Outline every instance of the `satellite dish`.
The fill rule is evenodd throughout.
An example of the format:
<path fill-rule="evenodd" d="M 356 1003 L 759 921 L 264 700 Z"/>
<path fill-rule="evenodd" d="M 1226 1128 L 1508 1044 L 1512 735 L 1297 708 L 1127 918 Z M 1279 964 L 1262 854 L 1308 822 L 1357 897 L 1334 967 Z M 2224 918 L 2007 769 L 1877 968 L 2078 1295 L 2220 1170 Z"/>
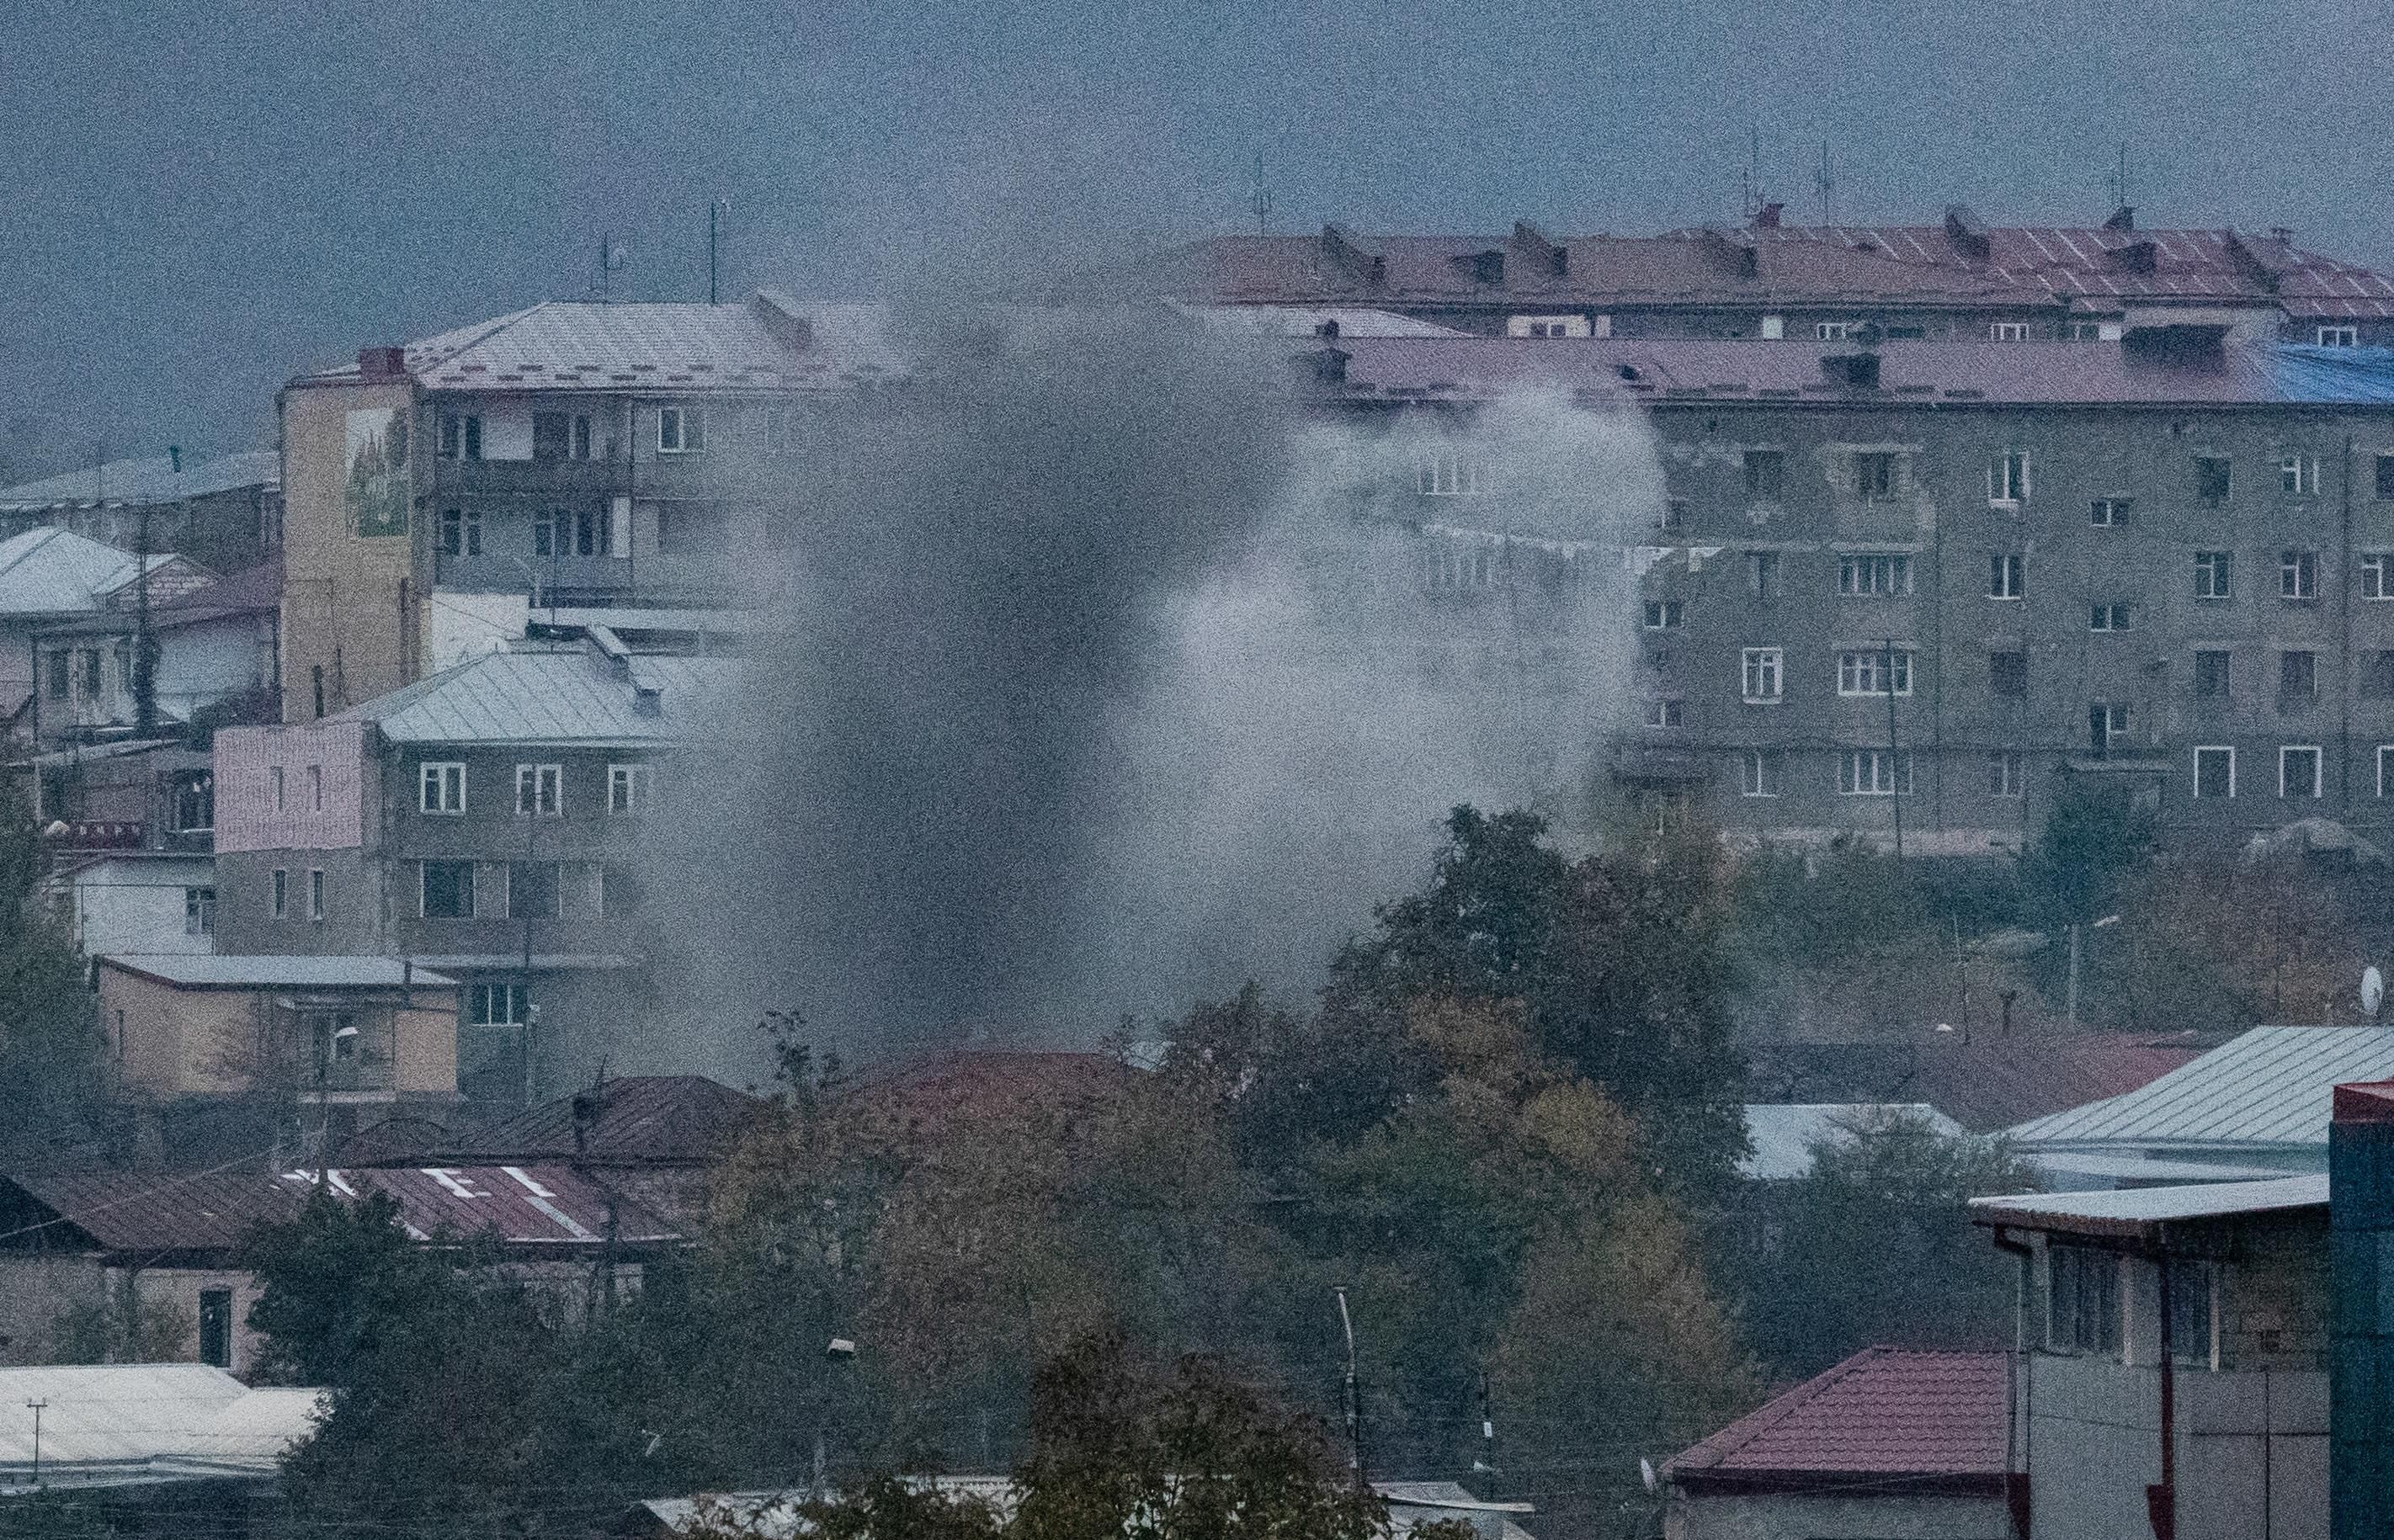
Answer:
<path fill-rule="evenodd" d="M 2373 1021 L 2378 1017 L 2385 992 L 2384 980 L 2379 969 L 2373 964 L 2364 968 L 2361 986 L 2361 1003 L 2363 1015 Z"/>

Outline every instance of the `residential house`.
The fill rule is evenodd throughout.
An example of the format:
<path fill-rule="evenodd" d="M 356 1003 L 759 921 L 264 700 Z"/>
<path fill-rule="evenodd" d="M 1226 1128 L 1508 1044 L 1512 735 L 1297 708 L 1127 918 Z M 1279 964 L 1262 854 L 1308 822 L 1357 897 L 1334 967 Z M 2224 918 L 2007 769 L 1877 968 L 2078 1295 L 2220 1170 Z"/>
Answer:
<path fill-rule="evenodd" d="M 496 635 L 521 635 L 527 610 L 559 606 L 645 608 L 718 605 L 741 586 L 725 557 L 756 543 L 743 529 L 784 514 L 796 496 L 802 419 L 903 374 L 882 343 L 875 307 L 806 305 L 762 291 L 727 305 L 546 303 L 401 346 L 361 348 L 355 362 L 294 379 L 280 395 L 285 496 L 284 722 L 313 722 L 414 682 Z"/>
<path fill-rule="evenodd" d="M 149 955 L 106 955 L 96 959 L 99 1011 L 115 1097 L 131 1107 L 155 1113 L 190 1100 L 256 1099 L 309 1108 L 315 1127 L 344 1134 L 414 1105 L 444 1106 L 457 1099 L 456 983 L 446 975 L 399 959 L 366 957 Z"/>
<path fill-rule="evenodd" d="M 2006 1353 L 1915 1351 L 1874 1346 L 1799 1385 L 1666 1462 L 1659 1474 L 1668 1489 L 1663 1533 L 1670 1540 L 2017 1540 L 2010 1511 Z"/>
<path fill-rule="evenodd" d="M 2025 1483 L 2030 1502 L 2021 1531 L 2044 1540 L 2105 1540 L 2147 1533 L 2177 1540 L 2238 1540 L 2256 1535 L 2323 1537 L 2328 1533 L 2330 1438 L 2330 1177 L 2311 1173 L 2263 1181 L 1973 1199 L 1973 1217 L 2019 1264 L 2019 1332 L 2008 1399 L 2018 1415 L 2008 1467 Z"/>
<path fill-rule="evenodd" d="M 129 737 L 142 729 L 135 659 L 139 635 L 146 628 L 153 652 L 149 729 L 206 729 L 227 722 L 270 722 L 279 708 L 277 631 L 282 584 L 279 564 L 269 564 L 171 594 L 155 594 L 146 609 L 119 607 L 35 629 L 31 641 L 41 665 L 42 687 L 33 704 L 33 737 L 39 748 Z"/>
<path fill-rule="evenodd" d="M 583 642 L 486 653 L 322 721 L 221 731 L 216 738 L 219 949 L 231 954 L 404 959 L 458 980 L 461 1087 L 476 1101 L 517 1105 L 586 1078 L 614 1024 L 643 1011 L 641 871 L 661 784 L 659 762 L 691 727 L 704 698 L 729 679 L 732 659 L 637 653 L 604 627 Z"/>
<path fill-rule="evenodd" d="M 260 1155 L 235 1169 L 164 1173 L 88 1170 L 10 1175 L 0 1181 L 0 1352 L 20 1359 L 55 1351 L 77 1312 L 102 1303 L 131 1304 L 180 1327 L 178 1361 L 195 1361 L 243 1374 L 254 1372 L 260 1346 L 248 1320 L 260 1286 L 242 1265 L 241 1251 L 257 1226 L 296 1217 L 320 1179 L 317 1169 L 268 1170 Z M 629 1199 L 609 1194 L 565 1166 L 328 1168 L 321 1174 L 327 1189 L 345 1203 L 385 1194 L 411 1240 L 431 1246 L 484 1246 L 494 1262 L 529 1283 L 581 1299 L 594 1288 L 637 1288 L 646 1263 L 684 1244 L 680 1231 Z"/>
<path fill-rule="evenodd" d="M 212 574 L 180 555 L 157 554 L 139 561 L 127 551 L 49 526 L 38 526 L 0 542 L 0 714 L 35 734 L 43 702 L 97 698 L 107 686 L 111 650 L 97 644 L 44 658 L 38 691 L 33 634 L 62 623 L 138 609 L 142 603 L 163 604 L 208 583 Z"/>
<path fill-rule="evenodd" d="M 1479 659 L 1482 669 L 1594 626 L 1620 638 L 1629 701 L 1591 708 L 1608 802 L 1660 822 L 1698 811 L 1737 841 L 1819 843 L 1845 835 L 1915 855 L 1983 855 L 2019 849 L 2069 787 L 2112 787 L 2151 810 L 2171 840 L 2228 850 L 2303 817 L 2331 817 L 2368 839 L 2394 840 L 2394 352 L 2238 342 L 2220 324 L 2138 327 L 2112 344 L 1340 337 L 1310 351 L 1313 399 L 1401 464 L 1358 510 L 1411 553 L 1420 628 Z M 1526 530 L 1519 503 L 1541 484 L 1489 409 L 1526 390 L 1650 428 L 1663 476 L 1659 496 L 1624 493 L 1593 529 Z M 1628 547 L 1627 592 L 1595 553 Z M 1624 488 L 1646 475 L 1634 453 L 1623 462 Z"/>
<path fill-rule="evenodd" d="M 42 879 L 37 894 L 61 921 L 77 948 L 86 954 L 204 954 L 215 951 L 215 923 L 217 901 L 213 856 L 161 851 L 126 850 L 67 858 Z"/>
<path fill-rule="evenodd" d="M 1931 1104 L 1970 1133 L 1994 1133 L 2035 1118 L 2134 1090 L 2196 1059 L 2224 1039 L 2198 1035 L 2097 1032 L 2073 1035 L 1980 1036 L 1974 1042 L 1947 1035 L 1907 1040 L 1756 1043 L 1748 1049 L 1748 1095 L 1753 1101 L 1780 1103 L 1914 1101 Z"/>
<path fill-rule="evenodd" d="M 187 464 L 178 448 L 158 457 L 116 460 L 0 489 L 0 534 L 11 535 L 46 525 L 126 551 L 178 552 L 214 572 L 240 572 L 265 562 L 281 542 L 281 453 L 274 450 L 244 451 Z"/>
<path fill-rule="evenodd" d="M 1475 333 L 1542 340 L 1677 337 L 1842 341 L 1872 328 L 1889 337 L 2004 343 L 2039 341 L 2117 342 L 2132 328 L 2190 322 L 2227 324 L 2256 336 L 2338 347 L 2394 344 L 2394 278 L 2295 245 L 2292 231 L 2137 228 L 2133 209 L 2117 208 L 2099 228 L 1989 226 L 1966 205 L 1951 205 L 1936 224 L 1883 226 L 1802 226 L 1783 220 L 1779 204 L 1765 204 L 1742 228 L 1717 225 L 1642 236 L 1559 234 L 1521 220 L 1506 234 L 1364 234 L 1335 223 L 1313 234 L 1220 236 L 1146 264 L 1139 279 L 1187 302 L 1277 309 L 1366 308 Z"/>

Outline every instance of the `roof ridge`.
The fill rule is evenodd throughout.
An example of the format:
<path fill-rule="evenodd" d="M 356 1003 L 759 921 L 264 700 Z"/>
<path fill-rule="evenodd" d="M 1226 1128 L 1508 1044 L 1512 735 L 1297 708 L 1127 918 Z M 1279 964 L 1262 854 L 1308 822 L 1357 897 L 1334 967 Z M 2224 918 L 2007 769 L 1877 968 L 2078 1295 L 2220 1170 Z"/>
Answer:
<path fill-rule="evenodd" d="M 1899 1350 L 1874 1343 L 1783 1392 L 1666 1463 L 1666 1468 L 1679 1467 L 1699 1450 L 1705 1451 L 1703 1468 L 1716 1467 L 1757 1441 L 1867 1363 L 1875 1363 Z"/>

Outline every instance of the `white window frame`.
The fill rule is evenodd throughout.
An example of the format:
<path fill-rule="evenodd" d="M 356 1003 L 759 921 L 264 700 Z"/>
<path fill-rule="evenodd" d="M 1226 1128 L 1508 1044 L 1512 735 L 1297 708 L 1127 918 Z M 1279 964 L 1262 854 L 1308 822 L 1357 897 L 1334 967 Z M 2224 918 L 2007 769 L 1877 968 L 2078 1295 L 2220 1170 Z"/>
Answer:
<path fill-rule="evenodd" d="M 2315 550 L 2288 548 L 2281 552 L 2281 582 L 2280 598 L 2285 602 L 2297 603 L 2312 601 L 2317 598 L 2318 555 Z"/>
<path fill-rule="evenodd" d="M 419 767 L 419 812 L 428 816 L 463 816 L 466 810 L 466 765 L 464 762 L 423 762 Z"/>
<path fill-rule="evenodd" d="M 1784 659 L 1782 646 L 1742 648 L 1741 668 L 1742 699 L 1748 704 L 1778 704 L 1783 700 Z"/>
<path fill-rule="evenodd" d="M 1863 797 L 1901 797 L 1914 794 L 1912 751 L 1886 749 L 1855 749 L 1838 756 L 1838 794 Z"/>
<path fill-rule="evenodd" d="M 2123 603 L 2098 603 L 2090 606 L 2090 632 L 2098 633 L 2120 633 L 2134 630 L 2134 606 Z"/>
<path fill-rule="evenodd" d="M 561 817 L 563 814 L 562 800 L 562 767 L 560 763 L 519 763 L 515 768 L 515 816 L 520 816 Z"/>
<path fill-rule="evenodd" d="M 2389 760 L 2389 754 L 2394 754 L 2394 744 L 2378 744 L 2375 750 L 2375 796 L 2382 799 L 2388 795 L 2389 765 L 2394 760 Z"/>
<path fill-rule="evenodd" d="M 307 768 L 311 812 L 322 813 L 324 808 L 322 765 L 310 763 Z"/>
<path fill-rule="evenodd" d="M 1845 698 L 1909 697 L 1913 692 L 1913 646 L 1907 645 L 1894 647 L 1846 648 L 1838 650 L 1838 695 Z M 1882 672 L 1892 675 L 1893 691 L 1883 686 L 1880 677 Z"/>
<path fill-rule="evenodd" d="M 277 765 L 269 767 L 270 798 L 271 809 L 278 813 L 284 811 L 286 804 L 285 767 Z"/>
<path fill-rule="evenodd" d="M 2232 596 L 2233 553 L 2225 551 L 2199 551 L 2194 554 L 2196 579 L 2194 596 L 2197 600 L 2227 600 Z"/>
<path fill-rule="evenodd" d="M 2324 758 L 2322 747 L 2314 744 L 2281 745 L 2279 751 L 2279 795 L 2282 800 L 2296 800 L 2297 794 L 2288 790 L 2288 776 L 2289 757 L 2308 754 L 2311 767 L 2311 788 L 2307 796 L 2313 801 L 2324 796 Z"/>
<path fill-rule="evenodd" d="M 2132 739 L 2135 732 L 2135 713 L 2130 703 L 2123 701 L 2095 701 L 2090 706 L 2103 711 L 2104 757 L 2111 757 L 2117 744 Z"/>
<path fill-rule="evenodd" d="M 1866 502 L 1893 501 L 1898 495 L 1902 477 L 1901 451 L 1876 450 L 1852 450 L 1852 472 L 1855 495 Z M 1865 485 L 1863 467 L 1865 461 L 1883 463 L 1887 472 L 1884 490 L 1874 490 Z"/>
<path fill-rule="evenodd" d="M 2319 486 L 2320 460 L 2315 456 L 2290 454 L 2280 457 L 2281 491 L 2292 495 L 2316 495 Z"/>
<path fill-rule="evenodd" d="M 645 763 L 612 763 L 608 767 L 608 816 L 638 816 L 647 811 L 653 786 L 651 767 Z"/>
<path fill-rule="evenodd" d="M 1995 321 L 1989 324 L 1989 340 L 1995 343 L 2022 342 L 2029 340 L 2030 325 L 2022 321 Z"/>
<path fill-rule="evenodd" d="M 1997 452 L 1988 465 L 1988 496 L 1991 506 L 2013 508 L 2022 505 L 2030 498 L 2032 488 L 2030 455 L 2026 450 L 2007 449 Z"/>
<path fill-rule="evenodd" d="M 704 451 L 706 439 L 706 425 L 704 410 L 689 406 L 666 406 L 658 408 L 656 440 L 657 452 L 661 454 L 693 454 Z"/>
<path fill-rule="evenodd" d="M 2024 555 L 2008 553 L 1991 553 L 1991 581 L 1988 597 L 1993 600 L 2006 602 L 2021 601 L 2024 596 Z"/>
<path fill-rule="evenodd" d="M 1685 629 L 1685 600 L 1673 598 L 1645 600 L 1643 609 L 1643 629 L 1655 632 L 1677 631 Z"/>
<path fill-rule="evenodd" d="M 2384 552 L 2363 553 L 2361 558 L 2360 576 L 2361 597 L 2365 600 L 2376 601 L 2394 599 L 2394 555 Z"/>
<path fill-rule="evenodd" d="M 1838 583 L 1841 597 L 1901 597 L 1913 593 L 1913 564 L 1910 553 L 1893 552 L 1851 552 L 1839 555 Z"/>
<path fill-rule="evenodd" d="M 2090 502 L 2090 527 L 2107 529 L 2119 528 L 2125 524 L 2134 500 L 2129 498 L 2108 497 L 2093 499 Z"/>
<path fill-rule="evenodd" d="M 319 923 L 325 919 L 325 872 L 323 868 L 312 868 L 308 871 L 309 886 L 309 920 Z"/>
<path fill-rule="evenodd" d="M 1780 769 L 1775 750 L 1751 749 L 1741 754 L 1741 796 L 1754 799 L 1771 799 L 1780 796 Z"/>
<path fill-rule="evenodd" d="M 2224 795 L 2212 800 L 2233 799 L 2237 794 L 2237 751 L 2233 745 L 2195 745 L 2192 750 L 2192 778 L 2190 795 L 2193 799 L 2202 800 L 2205 795 L 2202 789 L 2203 779 L 2203 769 L 2205 755 L 2225 755 L 2227 762 L 2227 789 Z"/>
<path fill-rule="evenodd" d="M 1441 497 L 1468 497 L 1487 495 L 1493 490 L 1493 480 L 1482 459 L 1455 450 L 1438 450 L 1426 452 L 1416 463 L 1416 486 L 1420 495 Z"/>
<path fill-rule="evenodd" d="M 2000 800 L 2019 800 L 2025 796 L 2025 759 L 2020 751 L 1998 750 L 1988 754 L 1988 795 Z"/>
<path fill-rule="evenodd" d="M 484 982 L 469 985 L 466 1002 L 467 1025 L 522 1025 L 528 1016 L 529 990 L 527 985 L 511 982 L 494 983 Z M 505 1001 L 506 1014 L 498 1015 L 491 1011 L 493 999 Z"/>
<path fill-rule="evenodd" d="M 215 935 L 217 892 L 214 885 L 191 885 L 185 888 L 185 934 L 194 936 L 211 936 Z"/>
<path fill-rule="evenodd" d="M 1822 320 L 1815 323 L 1815 341 L 1849 341 L 1857 323 L 1848 320 Z"/>
<path fill-rule="evenodd" d="M 2355 347 L 2359 346 L 2357 325 L 2320 325 L 2315 328 L 2315 346 L 2329 347 Z"/>
<path fill-rule="evenodd" d="M 1652 730 L 1677 730 L 1684 728 L 1685 724 L 1683 698 L 1676 696 L 1654 696 L 1646 700 L 1645 725 Z"/>

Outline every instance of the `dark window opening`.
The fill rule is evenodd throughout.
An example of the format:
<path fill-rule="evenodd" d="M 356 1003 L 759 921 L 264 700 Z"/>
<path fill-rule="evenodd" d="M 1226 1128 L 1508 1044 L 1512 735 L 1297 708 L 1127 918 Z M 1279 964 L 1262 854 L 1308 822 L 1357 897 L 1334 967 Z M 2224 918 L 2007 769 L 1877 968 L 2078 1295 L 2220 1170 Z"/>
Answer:
<path fill-rule="evenodd" d="M 422 913 L 424 918 L 472 919 L 475 911 L 474 886 L 474 864 L 469 861 L 425 861 L 422 869 Z"/>
<path fill-rule="evenodd" d="M 2023 651 L 1999 651 L 1989 654 L 1991 691 L 1994 696 L 2006 698 L 2024 698 L 2027 694 L 2027 654 Z"/>
<path fill-rule="evenodd" d="M 2231 679 L 2230 653 L 2225 650 L 2199 650 L 2195 655 L 2193 687 L 2196 696 L 2206 698 L 2226 698 L 2230 694 Z"/>

